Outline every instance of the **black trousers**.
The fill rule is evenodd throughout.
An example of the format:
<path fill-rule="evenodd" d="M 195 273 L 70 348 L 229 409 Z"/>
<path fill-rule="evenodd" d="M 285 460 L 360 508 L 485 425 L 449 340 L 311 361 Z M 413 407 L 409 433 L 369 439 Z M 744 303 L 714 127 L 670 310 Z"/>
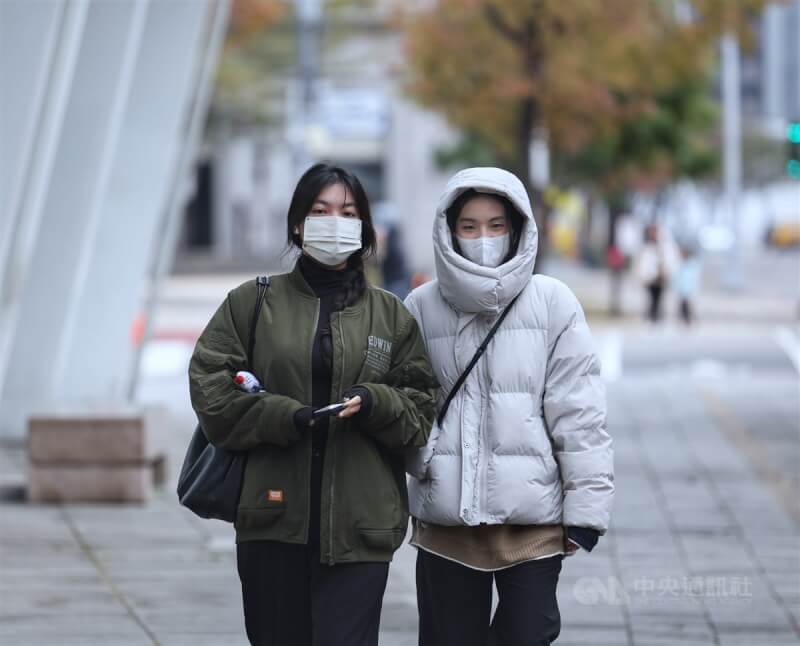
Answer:
<path fill-rule="evenodd" d="M 663 284 L 659 282 L 647 285 L 647 288 L 650 300 L 649 302 L 648 317 L 650 321 L 656 323 L 661 319 L 661 304 L 663 289 Z"/>
<path fill-rule="evenodd" d="M 561 555 L 530 561 L 495 572 L 481 572 L 419 549 L 417 560 L 417 589 L 420 624 L 419 646 L 546 646 L 556 640 L 560 631 L 560 616 L 556 596 L 556 588 L 563 560 Z M 490 623 L 493 579 L 497 585 L 499 601 L 494 617 Z"/>
<path fill-rule="evenodd" d="M 680 298 L 680 312 L 681 318 L 684 323 L 688 325 L 692 323 L 694 319 L 690 300 L 686 297 Z"/>
<path fill-rule="evenodd" d="M 389 563 L 378 562 L 326 565 L 319 563 L 319 550 L 313 546 L 289 544 L 271 541 L 254 541 L 237 544 L 237 564 L 242 587 L 246 632 L 252 646 L 377 646 L 382 602 L 388 576 Z"/>

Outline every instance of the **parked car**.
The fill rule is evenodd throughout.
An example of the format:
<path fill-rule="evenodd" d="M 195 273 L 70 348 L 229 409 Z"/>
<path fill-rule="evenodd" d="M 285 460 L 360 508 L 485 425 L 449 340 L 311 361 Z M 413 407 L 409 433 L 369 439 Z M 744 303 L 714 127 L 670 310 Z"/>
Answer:
<path fill-rule="evenodd" d="M 800 219 L 786 219 L 773 222 L 768 228 L 766 234 L 766 240 L 767 244 L 778 248 L 787 248 L 800 246 Z"/>

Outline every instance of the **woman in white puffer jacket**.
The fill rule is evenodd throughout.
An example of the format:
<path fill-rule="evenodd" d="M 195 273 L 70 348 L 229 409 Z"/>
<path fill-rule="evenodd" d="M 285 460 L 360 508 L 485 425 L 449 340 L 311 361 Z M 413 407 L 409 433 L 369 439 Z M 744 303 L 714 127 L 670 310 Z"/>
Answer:
<path fill-rule="evenodd" d="M 519 295 L 482 357 L 455 396 L 441 424 L 434 425 L 427 447 L 408 455 L 410 509 L 415 522 L 412 543 L 418 547 L 417 578 L 421 646 L 464 646 L 550 644 L 561 631 L 555 592 L 563 556 L 581 547 L 590 551 L 607 528 L 614 489 L 612 442 L 606 430 L 606 403 L 599 362 L 581 306 L 569 288 L 558 280 L 533 273 L 538 234 L 526 191 L 516 176 L 496 168 L 473 168 L 460 172 L 450 180 L 437 208 L 433 238 L 438 279 L 411 292 L 405 303 L 422 329 L 432 366 L 441 385 L 440 407 L 502 311 Z M 499 605 L 490 626 L 493 580 L 498 585 Z"/>

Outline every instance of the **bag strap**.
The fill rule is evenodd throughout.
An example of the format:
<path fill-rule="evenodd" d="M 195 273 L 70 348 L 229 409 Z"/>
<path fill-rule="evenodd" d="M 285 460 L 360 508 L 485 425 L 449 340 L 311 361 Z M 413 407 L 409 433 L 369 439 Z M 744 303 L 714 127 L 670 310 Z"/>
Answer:
<path fill-rule="evenodd" d="M 258 292 L 253 315 L 250 327 L 250 334 L 248 348 L 248 367 L 252 369 L 253 359 L 253 355 L 255 343 L 257 322 L 270 284 L 270 278 L 267 276 L 258 276 L 256 280 Z"/>
<path fill-rule="evenodd" d="M 521 294 L 518 294 L 503 311 L 477 350 L 475 354 L 454 385 L 448 395 L 437 417 L 437 422 L 440 427 L 450 405 L 458 391 L 466 380 L 469 374 L 486 350 L 490 342 L 505 318 Z"/>

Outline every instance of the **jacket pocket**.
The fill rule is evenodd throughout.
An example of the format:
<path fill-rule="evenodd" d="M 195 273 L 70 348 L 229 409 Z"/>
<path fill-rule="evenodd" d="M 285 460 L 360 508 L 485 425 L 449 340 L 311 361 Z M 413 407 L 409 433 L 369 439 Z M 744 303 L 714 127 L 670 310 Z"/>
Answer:
<path fill-rule="evenodd" d="M 368 529 L 360 528 L 357 531 L 363 544 L 367 547 L 374 550 L 393 552 L 401 546 L 407 530 L 398 528 L 392 529 Z"/>
<path fill-rule="evenodd" d="M 438 423 L 434 422 L 428 441 L 424 447 L 418 448 L 410 448 L 406 450 L 405 459 L 405 467 L 408 474 L 421 481 L 429 479 L 430 464 L 436 453 L 436 448 L 441 434 Z"/>
<path fill-rule="evenodd" d="M 271 507 L 255 508 L 240 507 L 237 512 L 237 516 L 235 526 L 236 530 L 253 529 L 260 529 L 269 527 L 281 518 L 285 512 L 285 505 Z"/>

